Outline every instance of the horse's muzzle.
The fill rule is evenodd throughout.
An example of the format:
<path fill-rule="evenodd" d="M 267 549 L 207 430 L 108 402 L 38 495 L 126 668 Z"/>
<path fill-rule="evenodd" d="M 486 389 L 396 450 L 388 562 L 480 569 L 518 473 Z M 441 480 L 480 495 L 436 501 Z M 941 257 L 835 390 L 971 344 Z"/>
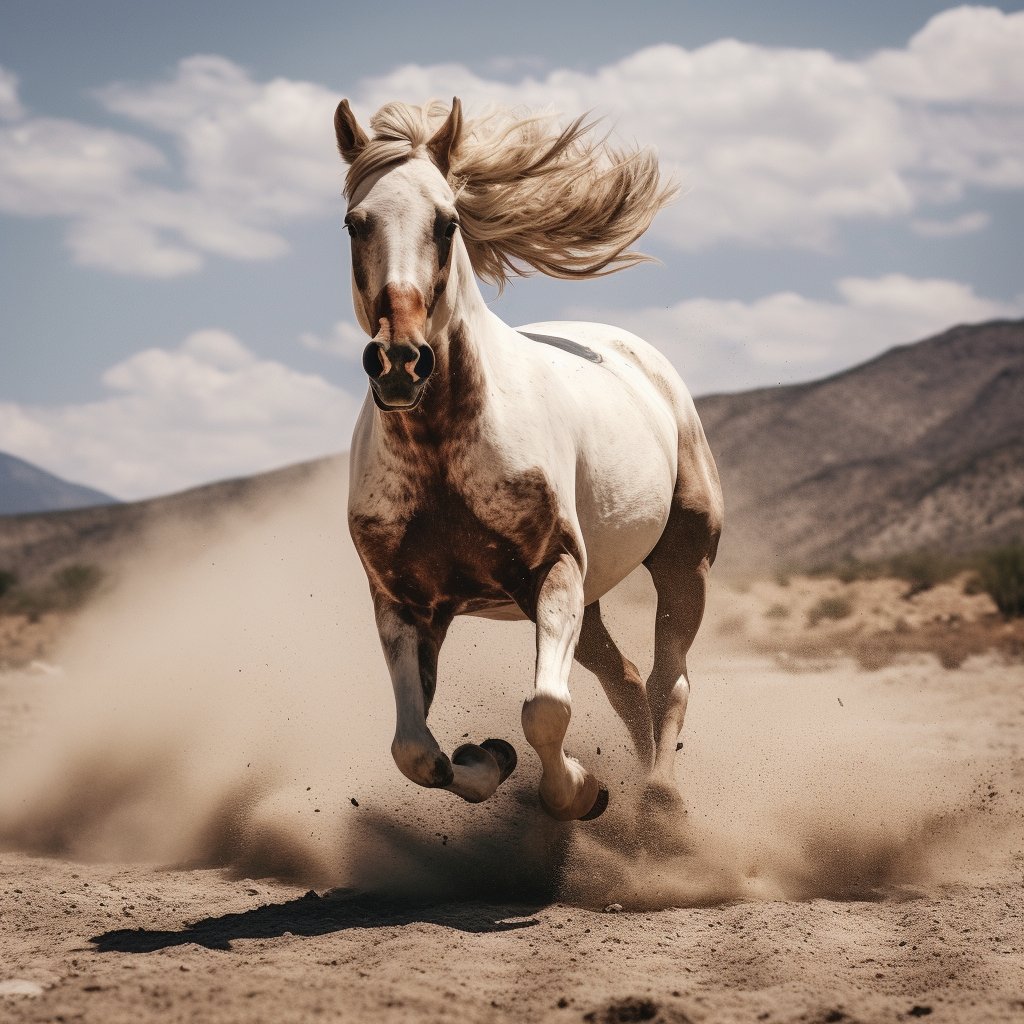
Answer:
<path fill-rule="evenodd" d="M 433 351 L 428 344 L 402 343 L 387 345 L 379 341 L 371 341 L 363 351 L 362 365 L 369 378 L 372 393 L 377 407 L 385 411 L 403 411 L 415 407 L 422 396 L 424 386 L 434 368 L 435 362 Z"/>

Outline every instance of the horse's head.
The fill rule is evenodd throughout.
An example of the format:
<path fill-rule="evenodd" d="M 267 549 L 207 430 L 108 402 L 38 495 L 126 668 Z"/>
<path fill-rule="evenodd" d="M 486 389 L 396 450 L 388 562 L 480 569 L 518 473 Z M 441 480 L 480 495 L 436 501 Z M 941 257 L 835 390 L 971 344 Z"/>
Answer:
<path fill-rule="evenodd" d="M 427 323 L 446 288 L 459 224 L 454 194 L 447 180 L 451 155 L 459 143 L 462 127 L 461 105 L 456 98 L 445 122 L 419 145 L 396 139 L 392 144 L 380 129 L 372 143 L 355 118 L 346 100 L 341 102 L 334 117 L 339 150 L 351 168 L 348 183 L 349 204 L 345 224 L 351 237 L 354 307 L 360 324 L 372 338 L 361 359 L 378 409 L 393 411 L 414 408 L 434 367 L 434 354 L 427 340 Z"/>

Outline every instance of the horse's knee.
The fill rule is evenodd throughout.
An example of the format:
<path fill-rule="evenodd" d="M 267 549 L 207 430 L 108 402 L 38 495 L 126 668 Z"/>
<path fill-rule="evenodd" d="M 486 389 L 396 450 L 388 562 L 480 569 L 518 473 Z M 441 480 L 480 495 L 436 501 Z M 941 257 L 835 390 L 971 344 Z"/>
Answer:
<path fill-rule="evenodd" d="M 561 747 L 571 716 L 571 707 L 568 700 L 549 694 L 535 694 L 524 702 L 522 713 L 522 725 L 524 734 L 527 740 L 535 749 L 555 745 Z"/>
<path fill-rule="evenodd" d="M 435 745 L 431 746 L 418 741 L 412 741 L 397 736 L 392 744 L 391 750 L 395 763 L 406 778 L 420 786 L 431 788 L 441 788 L 449 785 L 453 781 L 454 772 L 450 759 Z"/>
<path fill-rule="evenodd" d="M 678 709 L 680 715 L 684 715 L 687 707 L 690 693 L 690 685 L 687 679 L 684 677 L 677 680 L 670 693 L 669 702 Z"/>

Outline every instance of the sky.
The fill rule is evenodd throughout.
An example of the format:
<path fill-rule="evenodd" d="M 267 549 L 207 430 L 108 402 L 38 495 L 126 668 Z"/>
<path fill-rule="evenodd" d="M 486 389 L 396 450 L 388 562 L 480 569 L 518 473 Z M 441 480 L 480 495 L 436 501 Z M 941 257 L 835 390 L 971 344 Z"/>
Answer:
<path fill-rule="evenodd" d="M 70 479 L 130 500 L 344 450 L 366 388 L 351 301 L 340 162 L 333 137 L 332 109 L 346 95 L 363 123 L 384 101 L 461 97 L 469 117 L 493 104 L 602 116 L 618 141 L 652 146 L 684 192 L 640 242 L 659 261 L 592 283 L 525 278 L 489 300 L 511 325 L 555 318 L 606 321 L 636 332 L 666 352 L 696 395 L 815 379 L 958 323 L 1024 315 L 1024 4 L 955 7 L 921 0 L 799 0 L 606 4 L 521 0 L 513 5 L 433 0 L 432 4 L 179 0 L 173 5 L 120 0 L 6 0 L 0 10 L 0 449 Z"/>

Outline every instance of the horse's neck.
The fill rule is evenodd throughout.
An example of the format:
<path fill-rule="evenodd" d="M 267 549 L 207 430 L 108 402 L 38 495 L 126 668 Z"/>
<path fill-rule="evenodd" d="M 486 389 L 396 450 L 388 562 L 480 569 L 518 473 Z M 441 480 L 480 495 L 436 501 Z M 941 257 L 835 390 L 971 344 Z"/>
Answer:
<path fill-rule="evenodd" d="M 488 343 L 502 326 L 486 305 L 464 249 L 460 245 L 445 292 L 439 298 L 432 316 L 427 340 L 435 354 L 435 368 L 419 405 L 408 413 L 376 411 L 381 443 L 396 453 L 414 453 L 425 468 L 450 456 L 454 445 L 467 442 L 473 435 L 486 401 L 488 376 Z"/>

